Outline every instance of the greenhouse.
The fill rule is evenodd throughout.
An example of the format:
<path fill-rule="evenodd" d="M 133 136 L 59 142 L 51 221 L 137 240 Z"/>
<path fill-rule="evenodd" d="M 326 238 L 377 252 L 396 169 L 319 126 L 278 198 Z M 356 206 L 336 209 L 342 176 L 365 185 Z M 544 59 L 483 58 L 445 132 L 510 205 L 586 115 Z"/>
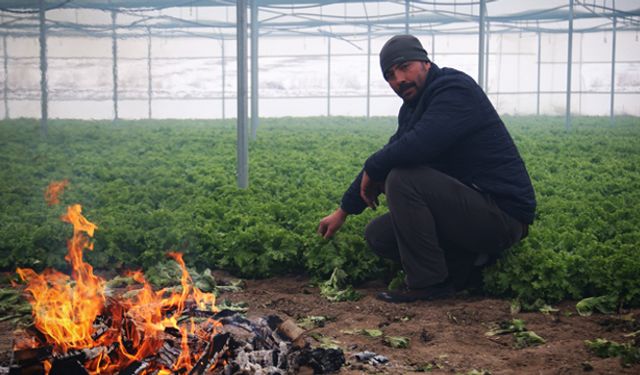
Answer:
<path fill-rule="evenodd" d="M 640 3 L 635 0 L 312 0 L 0 0 L 2 99 L 0 103 L 0 333 L 0 374 L 68 374 L 437 373 L 480 374 L 599 373 L 636 374 L 640 367 Z"/>

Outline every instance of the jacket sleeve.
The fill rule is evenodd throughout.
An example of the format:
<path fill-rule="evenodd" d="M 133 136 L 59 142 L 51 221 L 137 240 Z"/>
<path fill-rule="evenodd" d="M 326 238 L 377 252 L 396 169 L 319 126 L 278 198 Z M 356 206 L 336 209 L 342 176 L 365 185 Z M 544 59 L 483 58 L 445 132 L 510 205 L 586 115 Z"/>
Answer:
<path fill-rule="evenodd" d="M 350 214 L 360 214 L 365 210 L 367 206 L 360 196 L 360 187 L 364 170 L 361 170 L 357 176 L 343 195 L 340 207 L 346 212 Z M 406 115 L 406 106 L 403 105 L 399 112 L 398 119 L 398 123 L 401 124 L 401 118 Z M 399 129 L 389 138 L 388 144 L 394 143 L 399 136 Z"/>
<path fill-rule="evenodd" d="M 360 187 L 362 179 L 363 171 L 361 171 L 352 183 L 344 194 L 340 205 L 342 209 L 346 212 L 350 214 L 358 214 L 362 213 L 367 206 L 360 196 Z"/>
<path fill-rule="evenodd" d="M 432 94 L 433 99 L 421 117 L 412 128 L 369 157 L 365 162 L 364 169 L 373 181 L 384 181 L 389 173 L 394 167 L 424 164 L 434 160 L 456 142 L 476 130 L 479 126 L 480 100 L 475 83 L 457 80 L 457 81 L 435 88 Z"/>

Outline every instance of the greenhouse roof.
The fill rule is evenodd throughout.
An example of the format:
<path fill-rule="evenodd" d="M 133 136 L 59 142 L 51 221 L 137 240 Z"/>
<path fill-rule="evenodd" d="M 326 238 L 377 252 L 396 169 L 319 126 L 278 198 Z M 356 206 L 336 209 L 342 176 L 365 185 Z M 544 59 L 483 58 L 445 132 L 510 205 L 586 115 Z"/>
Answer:
<path fill-rule="evenodd" d="M 257 0 L 260 35 L 301 35 L 358 38 L 368 34 L 385 35 L 403 32 L 409 23 L 413 34 L 477 34 L 480 17 L 480 1 L 460 1 L 452 0 L 444 2 L 426 1 L 321 0 L 313 1 Z M 235 18 L 236 1 L 221 0 L 44 0 L 48 33 L 56 35 L 72 35 L 109 36 L 113 28 L 117 28 L 120 37 L 135 36 L 152 31 L 155 36 L 193 36 L 217 38 L 235 38 L 236 27 Z M 640 8 L 637 1 L 631 0 L 606 1 L 602 0 L 574 1 L 573 13 L 566 0 L 513 1 L 505 0 L 486 0 L 485 21 L 491 25 L 491 33 L 530 32 L 567 33 L 567 20 L 573 15 L 575 33 L 610 31 L 615 16 L 618 30 L 640 30 Z M 38 34 L 39 20 L 38 15 L 40 0 L 0 0 L 0 33 L 13 36 L 34 36 Z M 113 25 L 110 17 L 96 16 L 96 12 L 105 14 L 116 13 L 119 17 Z M 78 12 L 93 12 L 91 16 L 78 16 Z"/>

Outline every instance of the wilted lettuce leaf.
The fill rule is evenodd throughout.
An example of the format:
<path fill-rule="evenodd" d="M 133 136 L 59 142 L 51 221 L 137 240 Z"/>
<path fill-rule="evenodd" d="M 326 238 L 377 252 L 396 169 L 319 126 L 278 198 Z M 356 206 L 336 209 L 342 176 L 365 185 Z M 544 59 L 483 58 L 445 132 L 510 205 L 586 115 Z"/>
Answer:
<path fill-rule="evenodd" d="M 522 348 L 544 344 L 545 340 L 539 335 L 532 331 L 525 331 L 523 332 L 518 332 L 514 333 L 514 337 L 516 342 L 516 348 Z"/>
<path fill-rule="evenodd" d="M 396 348 L 408 348 L 410 342 L 409 338 L 404 337 L 400 336 L 385 336 L 384 341 L 385 343 L 391 347 Z"/>
<path fill-rule="evenodd" d="M 585 343 L 588 349 L 599 357 L 606 358 L 619 356 L 623 365 L 627 365 L 640 363 L 640 347 L 637 347 L 629 343 L 622 344 L 604 339 L 598 338 L 592 341 L 586 340 Z"/>
<path fill-rule="evenodd" d="M 618 297 L 607 295 L 609 296 L 592 297 L 586 298 L 580 301 L 576 304 L 576 308 L 578 312 L 581 316 L 590 316 L 594 312 L 599 312 L 603 314 L 610 314 L 614 313 L 617 307 L 618 301 Z"/>
<path fill-rule="evenodd" d="M 361 299 L 361 294 L 354 290 L 352 286 L 347 283 L 347 274 L 342 270 L 338 268 L 335 268 L 329 280 L 321 284 L 320 287 L 321 294 L 326 297 L 330 301 L 334 302 L 345 301 L 355 301 Z"/>

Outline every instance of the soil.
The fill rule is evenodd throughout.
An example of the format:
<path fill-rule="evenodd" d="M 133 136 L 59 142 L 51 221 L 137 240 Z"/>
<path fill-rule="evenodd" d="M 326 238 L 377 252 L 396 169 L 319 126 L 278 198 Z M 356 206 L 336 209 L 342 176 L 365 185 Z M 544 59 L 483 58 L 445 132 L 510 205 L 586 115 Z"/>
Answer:
<path fill-rule="evenodd" d="M 440 374 L 468 374 L 474 370 L 479 374 L 640 374 L 640 363 L 625 368 L 618 358 L 599 358 L 587 350 L 584 341 L 602 338 L 619 342 L 629 341 L 624 335 L 639 329 L 640 309 L 625 310 L 626 318 L 622 315 L 593 315 L 586 318 L 575 313 L 575 302 L 568 301 L 555 306 L 561 310 L 553 314 L 533 313 L 510 314 L 510 301 L 476 296 L 460 296 L 447 300 L 406 304 L 392 304 L 379 301 L 375 298 L 376 293 L 385 287 L 380 283 L 370 283 L 356 289 L 365 297 L 356 302 L 330 302 L 320 295 L 318 288 L 310 286 L 308 278 L 300 277 L 280 277 L 264 280 L 247 280 L 245 288 L 241 292 L 223 294 L 220 298 L 236 302 L 247 302 L 249 306 L 248 317 L 276 314 L 283 319 L 297 319 L 309 316 L 324 316 L 329 319 L 324 325 L 307 332 L 307 341 L 314 346 L 320 345 L 310 333 L 317 332 L 331 339 L 344 350 L 347 362 L 339 374 L 407 374 L 421 372 Z M 546 344 L 518 349 L 512 334 L 489 337 L 485 334 L 494 324 L 515 318 L 524 320 L 527 328 L 545 339 Z M 379 329 L 387 336 L 402 336 L 410 339 L 409 348 L 398 349 L 385 345 L 383 338 L 345 332 L 359 329 Z M 13 326 L 6 322 L 0 322 L 0 366 L 6 366 L 10 357 Z M 371 351 L 389 358 L 389 363 L 376 366 L 356 360 L 354 353 Z M 635 324 L 629 321 L 629 317 L 635 318 Z"/>

